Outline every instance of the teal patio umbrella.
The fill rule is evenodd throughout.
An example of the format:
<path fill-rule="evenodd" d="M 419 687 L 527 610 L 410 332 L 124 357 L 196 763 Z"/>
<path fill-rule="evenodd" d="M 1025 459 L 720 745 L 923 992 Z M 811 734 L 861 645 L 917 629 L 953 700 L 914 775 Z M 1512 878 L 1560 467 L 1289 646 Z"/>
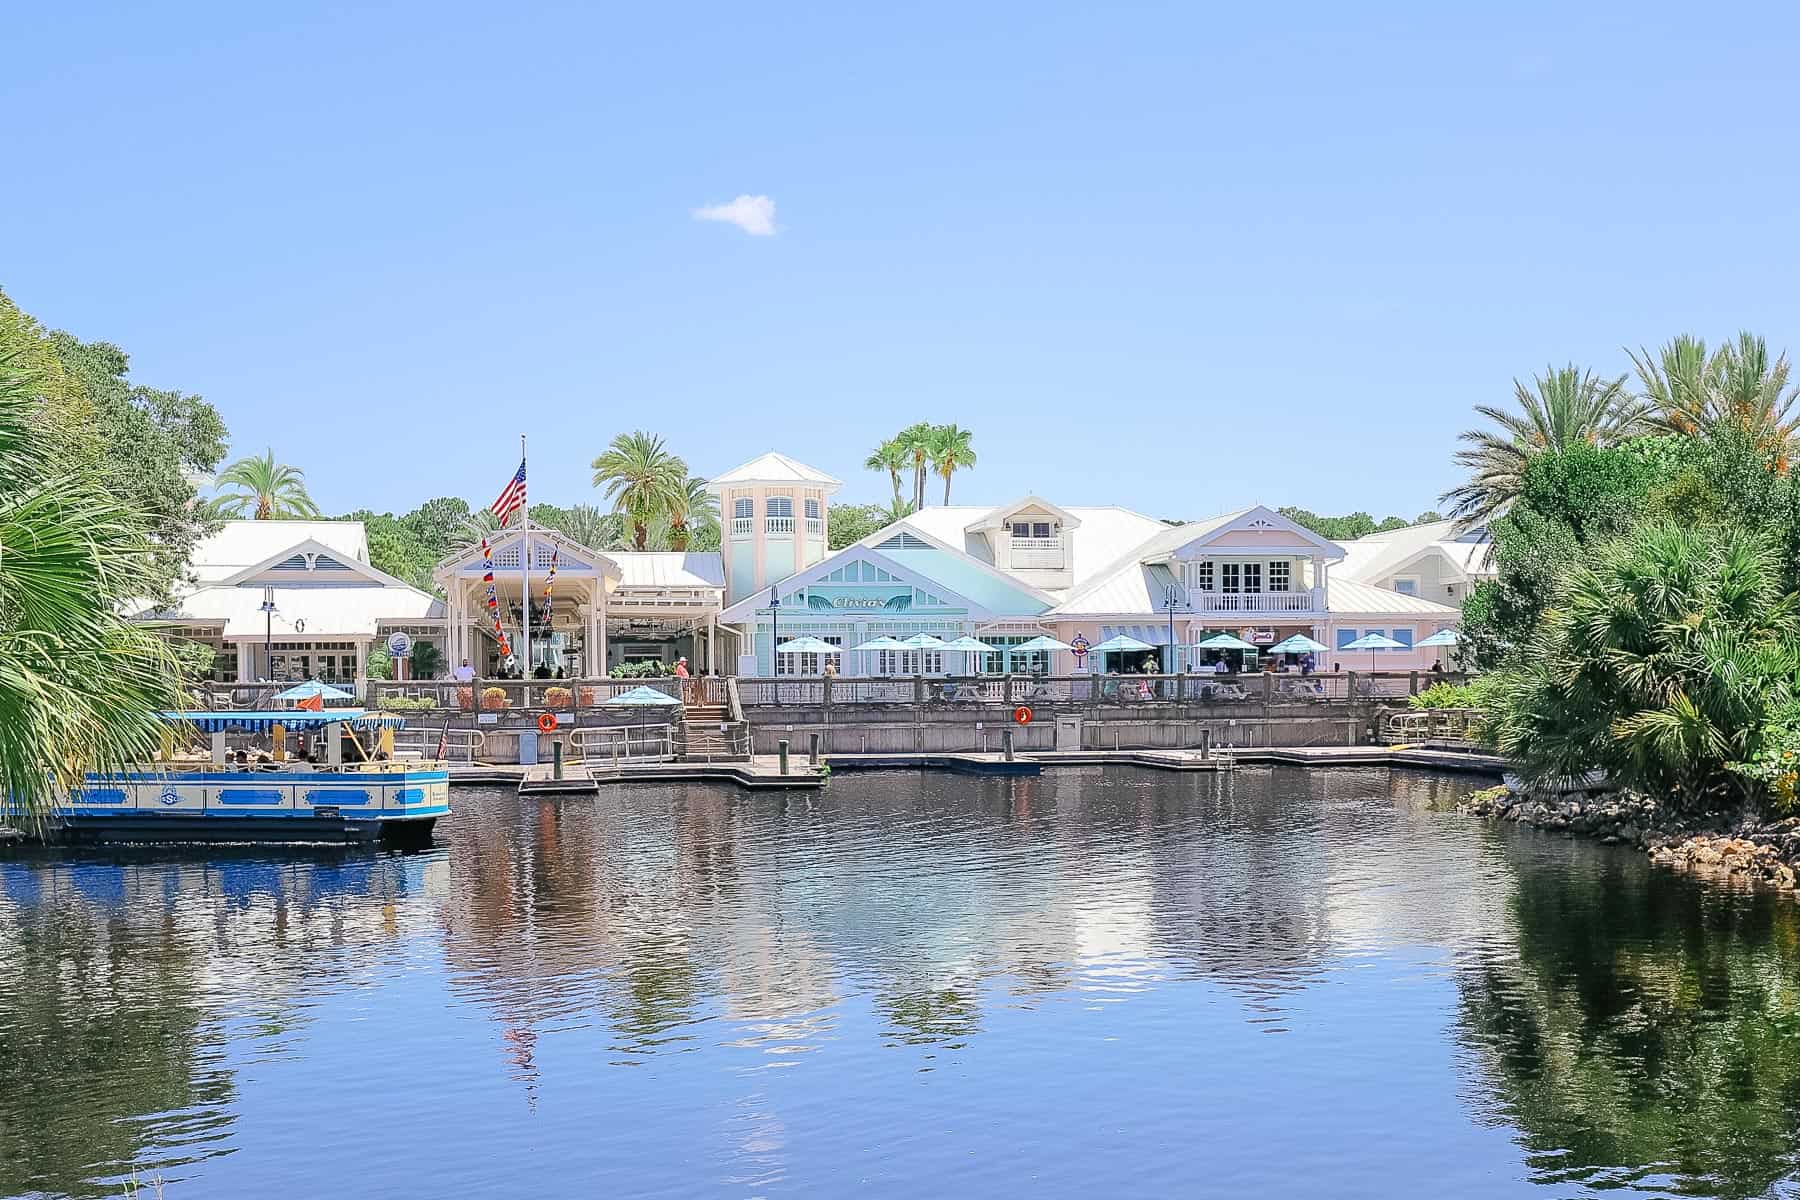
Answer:
<path fill-rule="evenodd" d="M 279 701 L 299 701 L 319 698 L 324 701 L 353 700 L 354 696 L 350 693 L 313 679 L 296 685 L 276 694 L 274 698 Z"/>
<path fill-rule="evenodd" d="M 883 652 L 904 652 L 912 649 L 906 643 L 887 635 L 880 635 L 852 647 L 853 651 L 870 653 Z M 868 676 L 875 673 L 869 669 L 869 662 L 865 659 L 863 674 Z"/>
<path fill-rule="evenodd" d="M 999 649 L 971 636 L 966 635 L 944 644 L 944 649 L 963 653 L 965 657 L 964 665 L 966 674 L 978 674 L 980 670 L 969 670 L 970 664 L 969 655 L 980 653 L 993 653 Z"/>
<path fill-rule="evenodd" d="M 1109 653 L 1155 652 L 1155 647 L 1139 639 L 1123 634 L 1119 634 L 1092 647 L 1091 653 L 1103 655 Z M 1104 657 L 1098 661 L 1104 663 Z"/>
<path fill-rule="evenodd" d="M 1403 643 L 1379 633 L 1369 633 L 1340 648 L 1342 650 L 1351 651 L 1368 650 L 1371 654 L 1370 671 L 1375 669 L 1374 655 L 1375 651 L 1407 648 Z"/>
<path fill-rule="evenodd" d="M 641 685 L 618 694 L 603 703 L 607 707 L 637 708 L 643 715 L 640 720 L 640 731 L 647 722 L 647 712 L 653 708 L 680 707 L 682 702 L 669 694 L 647 686 Z M 629 743 L 625 749 L 629 756 Z"/>
<path fill-rule="evenodd" d="M 1071 651 L 1075 648 L 1071 644 L 1047 635 L 1041 635 L 1021 644 L 1010 648 L 1009 653 L 1014 654 L 1022 653 L 1043 652 L 1047 654 L 1057 651 Z"/>
<path fill-rule="evenodd" d="M 1256 651 L 1257 647 L 1253 644 L 1228 633 L 1220 633 L 1197 643 L 1195 648 L 1200 650 L 1237 651 Z"/>
<path fill-rule="evenodd" d="M 1444 629 L 1416 643 L 1416 647 L 1452 647 L 1460 645 L 1463 639 L 1455 629 Z"/>
<path fill-rule="evenodd" d="M 1303 634 L 1296 634 L 1269 648 L 1268 653 L 1314 654 L 1325 653 L 1329 648 Z"/>

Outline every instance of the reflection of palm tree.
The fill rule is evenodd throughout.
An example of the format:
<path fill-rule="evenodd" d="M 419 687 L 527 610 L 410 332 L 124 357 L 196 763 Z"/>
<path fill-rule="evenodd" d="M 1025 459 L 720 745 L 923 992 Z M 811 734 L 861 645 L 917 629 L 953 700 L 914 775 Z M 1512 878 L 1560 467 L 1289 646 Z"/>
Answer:
<path fill-rule="evenodd" d="M 877 997 L 876 1006 L 886 1017 L 890 1026 L 888 1032 L 904 1043 L 913 1045 L 942 1043 L 951 1048 L 959 1048 L 981 1029 L 980 1011 L 972 990 L 950 986 L 896 993 L 886 993 Z"/>

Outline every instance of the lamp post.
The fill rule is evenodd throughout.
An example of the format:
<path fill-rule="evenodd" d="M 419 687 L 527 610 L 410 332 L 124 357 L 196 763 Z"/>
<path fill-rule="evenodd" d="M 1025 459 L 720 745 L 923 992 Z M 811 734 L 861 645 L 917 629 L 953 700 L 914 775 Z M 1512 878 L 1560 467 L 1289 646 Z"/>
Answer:
<path fill-rule="evenodd" d="M 770 591 L 770 607 L 772 638 L 771 643 L 771 657 L 772 675 L 779 677 L 779 657 L 777 648 L 779 644 L 779 629 L 778 624 L 780 603 L 776 588 L 772 585 Z"/>
<path fill-rule="evenodd" d="M 1168 632 L 1168 653 L 1165 665 L 1165 673 L 1172 674 L 1176 673 L 1176 646 L 1173 630 L 1173 619 L 1178 607 L 1189 608 L 1177 587 L 1170 585 L 1166 590 L 1164 605 L 1167 612 Z"/>
<path fill-rule="evenodd" d="M 274 586 L 265 586 L 263 600 L 260 609 L 265 614 L 265 653 L 267 678 L 273 682 L 272 635 L 272 619 L 277 610 L 274 600 Z"/>

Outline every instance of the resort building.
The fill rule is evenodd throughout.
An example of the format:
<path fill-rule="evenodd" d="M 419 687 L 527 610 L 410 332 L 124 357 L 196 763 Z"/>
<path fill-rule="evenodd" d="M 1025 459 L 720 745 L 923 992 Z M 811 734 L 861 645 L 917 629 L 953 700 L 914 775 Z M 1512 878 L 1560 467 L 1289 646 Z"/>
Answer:
<path fill-rule="evenodd" d="M 182 587 L 170 608 L 142 607 L 134 619 L 164 629 L 173 637 L 206 645 L 216 653 L 210 677 L 223 682 L 318 679 L 346 686 L 361 682 L 370 652 L 398 630 L 431 644 L 442 642 L 444 606 L 437 598 L 371 566 L 365 527 L 357 521 L 229 521 L 197 545 L 190 564 L 191 581 Z"/>
<path fill-rule="evenodd" d="M 1360 583 L 1453 606 L 1460 606 L 1476 584 L 1496 577 L 1491 557 L 1491 544 L 1485 526 L 1460 534 L 1452 521 L 1438 521 L 1382 532 L 1342 543 L 1346 555 L 1338 574 Z"/>
<path fill-rule="evenodd" d="M 730 655 L 723 651 L 716 619 L 723 604 L 724 578 L 719 554 L 688 552 L 595 552 L 553 529 L 530 522 L 489 536 L 489 546 L 498 614 L 516 662 L 526 671 L 595 678 L 621 665 L 655 661 L 672 667 L 678 658 L 687 657 L 693 671 L 722 671 Z M 435 580 L 445 591 L 450 662 L 468 661 L 482 676 L 498 674 L 504 664 L 486 594 L 486 567 L 479 544 L 446 559 L 435 571 Z M 528 659 L 523 626 L 527 594 L 532 602 Z M 522 567 L 528 541 L 532 565 L 528 575 Z"/>
<path fill-rule="evenodd" d="M 1179 526 L 1119 507 L 1066 507 L 1030 494 L 1000 506 L 930 506 L 778 580 L 747 574 L 754 586 L 744 589 L 734 568 L 721 621 L 743 630 L 739 674 L 816 674 L 824 667 L 818 655 L 774 655 L 773 645 L 806 635 L 845 648 L 838 669 L 848 675 L 1021 671 L 1136 670 L 1152 662 L 1165 669 L 1188 670 L 1224 659 L 1232 669 L 1255 666 L 1256 652 L 1203 650 L 1198 644 L 1222 632 L 1263 648 L 1299 633 L 1334 648 L 1374 631 L 1403 644 L 1396 650 L 1358 652 L 1346 668 L 1413 669 L 1436 661 L 1433 650 L 1411 650 L 1414 643 L 1459 621 L 1459 609 L 1429 599 L 1333 577 L 1346 557 L 1345 549 L 1261 505 Z M 895 649 L 854 652 L 852 648 L 883 636 L 900 642 L 921 633 L 947 641 L 969 635 L 996 649 L 993 653 Z M 1086 649 L 1123 634 L 1153 650 L 1089 656 L 1069 651 L 1013 653 L 1010 648 L 1044 635 Z M 754 514 L 738 536 L 752 543 L 748 561 L 769 561 L 753 544 L 764 533 Z M 783 458 L 796 473 L 822 474 Z"/>
<path fill-rule="evenodd" d="M 1315 665 L 1405 670 L 1429 666 L 1438 656 L 1414 644 L 1458 622 L 1460 601 L 1486 568 L 1486 543 L 1457 537 L 1444 522 L 1338 545 L 1260 505 L 1179 526 L 1116 506 L 1066 506 L 1034 493 L 997 506 L 929 506 L 835 553 L 829 547 L 829 504 L 840 482 L 783 454 L 767 453 L 716 477 L 707 486 L 720 499 L 723 552 L 599 552 L 531 521 L 490 535 L 486 560 L 478 544 L 444 559 L 433 572 L 441 599 L 372 567 L 364 527 L 356 521 L 232 521 L 197 547 L 192 582 L 171 608 L 139 611 L 137 618 L 215 648 L 214 678 L 229 681 L 317 679 L 360 686 L 369 654 L 397 630 L 440 652 L 442 674 L 466 660 L 481 676 L 499 675 L 509 662 L 527 674 L 591 678 L 627 665 L 687 659 L 693 673 L 817 674 L 825 665 L 817 655 L 774 655 L 773 645 L 807 635 L 845 649 L 837 668 L 846 675 L 1101 670 L 1253 668 L 1266 648 L 1300 633 L 1330 648 Z M 851 650 L 882 636 L 898 642 L 922 634 L 948 641 L 970 635 L 993 651 Z M 1370 632 L 1402 643 L 1398 650 L 1338 652 Z M 1044 635 L 1083 651 L 1013 652 L 1013 648 Z M 1121 634 L 1151 648 L 1123 653 L 1086 652 Z M 1259 649 L 1219 651 L 1199 644 L 1221 633 Z"/>

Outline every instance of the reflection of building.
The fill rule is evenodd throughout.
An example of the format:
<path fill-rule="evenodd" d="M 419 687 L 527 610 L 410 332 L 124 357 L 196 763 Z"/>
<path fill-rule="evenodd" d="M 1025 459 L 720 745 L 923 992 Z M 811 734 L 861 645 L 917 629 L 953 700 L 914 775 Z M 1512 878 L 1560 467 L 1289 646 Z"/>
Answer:
<path fill-rule="evenodd" d="M 441 641 L 443 605 L 432 596 L 370 566 L 366 529 L 361 521 L 240 521 L 230 521 L 195 547 L 190 567 L 194 582 L 180 592 L 171 608 L 141 610 L 138 619 L 168 628 L 176 636 L 212 647 L 216 653 L 211 678 L 225 681 L 318 679 L 348 684 L 361 679 L 369 652 L 397 630 L 431 641 Z"/>

